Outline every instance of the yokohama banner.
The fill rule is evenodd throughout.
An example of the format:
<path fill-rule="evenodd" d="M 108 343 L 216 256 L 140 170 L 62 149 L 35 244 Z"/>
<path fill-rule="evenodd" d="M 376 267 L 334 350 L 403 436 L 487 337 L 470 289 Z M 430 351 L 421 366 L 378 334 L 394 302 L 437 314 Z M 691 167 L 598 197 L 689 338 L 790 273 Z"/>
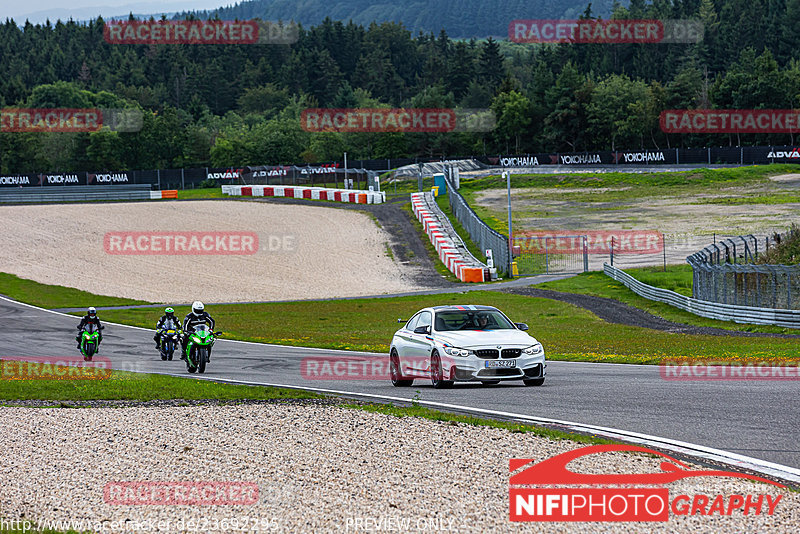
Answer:
<path fill-rule="evenodd" d="M 656 166 L 661 165 L 706 165 L 723 164 L 742 165 L 780 163 L 800 163 L 800 145 L 778 146 L 734 146 L 680 149 L 651 149 L 558 153 L 538 153 L 476 156 L 468 157 L 491 167 L 533 169 L 541 166 L 608 167 L 638 165 Z M 78 172 L 51 174 L 20 174 L 10 173 L 0 176 L 0 189 L 9 188 L 78 185 L 149 184 L 163 188 L 168 184 L 174 189 L 198 184 L 206 180 L 229 181 L 254 178 L 275 180 L 276 185 L 284 180 L 290 185 L 297 178 L 332 176 L 343 164 L 334 162 L 330 163 L 300 166 L 266 166 L 153 170 Z M 416 163 L 437 162 L 441 160 L 400 158 L 372 160 L 352 160 L 351 169 L 385 170 Z"/>

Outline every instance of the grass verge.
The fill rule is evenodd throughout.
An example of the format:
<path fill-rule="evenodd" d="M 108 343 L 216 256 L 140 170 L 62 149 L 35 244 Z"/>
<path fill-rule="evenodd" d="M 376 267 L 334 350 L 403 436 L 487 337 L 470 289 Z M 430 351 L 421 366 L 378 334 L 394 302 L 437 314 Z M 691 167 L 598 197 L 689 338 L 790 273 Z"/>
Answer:
<path fill-rule="evenodd" d="M 39 379 L 27 380 L 0 379 L 0 401 L 23 400 L 81 401 L 98 400 L 118 400 L 143 401 L 176 399 L 187 400 L 214 400 L 227 401 L 250 400 L 303 399 L 323 398 L 321 395 L 300 390 L 268 387 L 226 384 L 218 383 L 206 380 L 113 370 L 108 378 L 91 380 Z M 60 372 L 61 366 L 57 366 L 56 372 Z"/>
<path fill-rule="evenodd" d="M 211 188 L 182 189 L 178 191 L 178 199 L 187 200 L 217 199 L 224 198 L 238 198 L 227 195 L 223 195 L 221 187 L 213 187 Z"/>
<path fill-rule="evenodd" d="M 661 302 L 652 301 L 638 295 L 619 282 L 598 271 L 580 274 L 574 277 L 537 284 L 536 288 L 610 298 L 624 303 L 670 321 L 689 325 L 719 328 L 738 331 L 766 333 L 797 334 L 797 330 L 775 326 L 751 325 L 703 318 Z M 671 290 L 691 297 L 692 271 L 689 265 L 680 266 L 668 266 L 668 272 L 663 272 L 661 267 L 651 267 L 631 269 L 625 269 L 626 272 L 646 284 Z"/>
<path fill-rule="evenodd" d="M 145 301 L 96 295 L 91 293 L 72 288 L 56 285 L 42 284 L 31 280 L 20 278 L 12 274 L 0 273 L 0 294 L 19 301 L 45 308 L 60 308 L 116 306 L 149 304 Z"/>

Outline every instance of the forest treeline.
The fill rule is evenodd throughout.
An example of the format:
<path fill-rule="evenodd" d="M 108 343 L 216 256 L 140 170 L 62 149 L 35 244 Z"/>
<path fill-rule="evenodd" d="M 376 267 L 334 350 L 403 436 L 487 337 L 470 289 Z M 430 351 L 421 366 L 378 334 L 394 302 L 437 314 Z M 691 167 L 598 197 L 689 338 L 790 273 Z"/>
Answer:
<path fill-rule="evenodd" d="M 10 20 L 0 26 L 0 107 L 140 108 L 143 113 L 143 129 L 137 133 L 102 131 L 91 133 L 0 133 L 0 173 L 118 170 L 339 161 L 345 150 L 352 159 L 415 157 L 449 157 L 457 155 L 794 143 L 790 134 L 667 135 L 660 131 L 658 116 L 663 109 L 783 109 L 800 107 L 800 0 L 660 0 L 652 4 L 633 0 L 628 7 L 615 6 L 614 18 L 698 19 L 704 24 L 705 38 L 696 44 L 525 45 L 493 40 L 453 40 L 445 33 L 415 35 L 397 23 L 362 25 L 325 20 L 317 26 L 302 29 L 294 45 L 111 45 L 103 40 L 103 20 L 20 26 Z M 300 128 L 299 114 L 308 107 L 492 108 L 498 121 L 492 132 L 434 134 L 394 133 L 308 133 Z M 580 17 L 595 17 L 588 6 Z"/>
<path fill-rule="evenodd" d="M 357 24 L 368 25 L 372 22 L 399 22 L 416 34 L 420 31 L 437 33 L 443 29 L 453 38 L 484 38 L 490 36 L 502 36 L 506 34 L 509 21 L 515 19 L 577 19 L 587 6 L 586 0 L 397 0 L 390 2 L 377 0 L 305 0 L 301 2 L 294 0 L 246 0 L 235 4 L 214 10 L 198 12 L 198 16 L 218 16 L 223 19 L 246 19 L 257 18 L 275 21 L 292 21 L 308 26 L 319 25 L 328 16 L 335 20 L 353 21 Z M 611 0 L 592 0 L 593 12 L 606 18 L 610 15 L 615 2 Z"/>

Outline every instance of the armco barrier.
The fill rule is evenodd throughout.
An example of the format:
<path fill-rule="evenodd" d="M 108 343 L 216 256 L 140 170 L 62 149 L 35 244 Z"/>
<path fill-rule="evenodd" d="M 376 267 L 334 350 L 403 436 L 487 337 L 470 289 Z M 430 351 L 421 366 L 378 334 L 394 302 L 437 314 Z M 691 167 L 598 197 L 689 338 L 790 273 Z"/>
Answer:
<path fill-rule="evenodd" d="M 448 219 L 436 204 L 431 193 L 411 193 L 412 210 L 432 242 L 445 266 L 463 282 L 483 282 L 486 266 L 473 257 L 451 226 Z"/>
<path fill-rule="evenodd" d="M 167 198 L 177 198 L 177 190 L 163 191 L 151 191 L 151 186 L 146 184 L 128 185 L 98 186 L 81 186 L 29 188 L 25 189 L 21 188 L 0 190 L 0 203 L 33 203 L 56 202 L 105 201 L 132 200 L 149 200 Z"/>
<path fill-rule="evenodd" d="M 349 203 L 372 204 L 385 203 L 385 193 L 377 191 L 353 190 L 311 187 L 271 185 L 273 186 L 260 185 L 244 186 L 238 185 L 221 185 L 223 194 L 234 196 L 273 197 L 280 197 L 314 199 Z"/>
<path fill-rule="evenodd" d="M 702 317 L 748 324 L 754 324 L 773 325 L 790 328 L 800 328 L 800 310 L 794 310 L 750 307 L 718 303 L 698 300 L 666 289 L 654 287 L 643 283 L 621 270 L 608 264 L 604 264 L 604 273 L 615 280 L 620 282 L 640 296 L 655 301 L 663 302 Z"/>

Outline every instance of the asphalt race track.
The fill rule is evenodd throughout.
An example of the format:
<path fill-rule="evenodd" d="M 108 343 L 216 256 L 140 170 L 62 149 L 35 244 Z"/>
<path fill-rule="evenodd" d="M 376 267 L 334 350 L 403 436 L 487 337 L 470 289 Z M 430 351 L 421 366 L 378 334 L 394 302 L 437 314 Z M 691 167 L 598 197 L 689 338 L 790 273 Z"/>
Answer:
<path fill-rule="evenodd" d="M 797 436 L 800 420 L 796 401 L 800 385 L 799 381 L 664 381 L 656 366 L 548 362 L 546 384 L 541 387 L 524 387 L 520 381 L 490 386 L 458 384 L 451 390 L 433 390 L 429 381 L 417 380 L 412 388 L 395 388 L 386 380 L 308 380 L 301 377 L 300 364 L 305 357 L 333 356 L 358 361 L 387 355 L 244 343 L 222 340 L 217 341 L 206 376 L 210 378 L 289 385 L 409 398 L 419 392 L 420 399 L 608 427 L 672 439 L 724 450 L 800 469 L 800 441 Z M 2 356 L 74 356 L 78 354 L 74 341 L 78 319 L 0 299 L 0 320 L 5 336 Z M 182 361 L 162 362 L 155 350 L 151 331 L 106 324 L 100 355 L 112 359 L 112 368 L 189 376 Z"/>

